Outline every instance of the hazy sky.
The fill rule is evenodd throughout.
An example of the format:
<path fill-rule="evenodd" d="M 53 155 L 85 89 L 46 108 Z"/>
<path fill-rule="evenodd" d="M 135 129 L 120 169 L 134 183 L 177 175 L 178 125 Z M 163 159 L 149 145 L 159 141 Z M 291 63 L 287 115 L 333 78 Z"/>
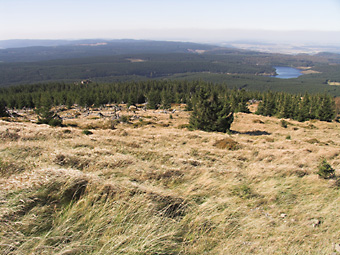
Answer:
<path fill-rule="evenodd" d="M 340 0 L 203 0 L 84 0 L 0 0 L 0 40 L 9 39 L 65 39 L 98 38 L 171 39 L 178 40 L 183 39 L 204 40 L 208 41 L 230 39 L 238 39 L 237 36 L 260 36 L 261 32 L 252 32 L 251 30 L 259 30 L 270 37 L 270 31 L 310 31 L 324 31 L 325 35 L 329 31 L 340 33 Z"/>

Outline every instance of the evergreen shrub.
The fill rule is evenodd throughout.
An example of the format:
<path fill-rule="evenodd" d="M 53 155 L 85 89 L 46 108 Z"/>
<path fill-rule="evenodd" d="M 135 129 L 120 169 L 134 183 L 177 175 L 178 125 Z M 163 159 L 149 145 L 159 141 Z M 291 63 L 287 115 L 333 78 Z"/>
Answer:
<path fill-rule="evenodd" d="M 319 165 L 317 174 L 321 177 L 325 179 L 335 178 L 335 171 L 327 161 L 326 159 L 323 159 Z"/>

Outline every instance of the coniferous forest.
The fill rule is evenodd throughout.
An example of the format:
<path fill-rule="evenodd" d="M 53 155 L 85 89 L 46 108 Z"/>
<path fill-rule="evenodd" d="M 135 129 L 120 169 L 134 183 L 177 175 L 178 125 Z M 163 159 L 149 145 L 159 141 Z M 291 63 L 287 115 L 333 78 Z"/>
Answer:
<path fill-rule="evenodd" d="M 340 59 L 338 54 L 322 53 L 311 55 L 289 55 L 264 53 L 190 43 L 142 41 L 122 41 L 104 42 L 99 46 L 93 47 L 88 44 L 78 44 L 54 47 L 31 47 L 0 50 L 0 101 L 2 116 L 7 114 L 6 109 L 18 109 L 27 108 L 40 110 L 45 107 L 45 113 L 49 115 L 48 107 L 63 105 L 69 108 L 76 104 L 82 107 L 96 107 L 107 104 L 121 104 L 133 105 L 146 103 L 149 109 L 170 108 L 173 103 L 183 103 L 197 115 L 204 105 L 210 105 L 214 114 L 224 109 L 226 113 L 249 112 L 248 106 L 250 102 L 258 104 L 257 114 L 295 119 L 301 121 L 316 119 L 330 121 L 335 118 L 336 112 L 332 96 L 340 96 L 340 86 L 332 86 L 340 82 L 339 69 Z M 294 79 L 279 79 L 271 77 L 276 74 L 274 66 L 287 66 L 299 68 L 310 73 Z M 192 124 L 200 126 L 204 122 Z M 219 117 L 210 115 L 214 119 Z"/>
<path fill-rule="evenodd" d="M 158 108 L 169 109 L 172 103 L 180 103 L 187 104 L 187 109 L 199 112 L 198 107 L 204 107 L 196 104 L 204 104 L 204 100 L 208 100 L 209 95 L 204 96 L 204 93 L 210 93 L 220 111 L 228 106 L 227 112 L 249 112 L 248 105 L 252 102 L 259 102 L 257 114 L 268 116 L 276 116 L 282 118 L 290 118 L 300 121 L 304 121 L 312 119 L 318 119 L 324 121 L 330 121 L 334 119 L 336 113 L 334 100 L 330 95 L 322 94 L 292 94 L 281 92 L 265 92 L 247 91 L 243 89 L 229 89 L 226 85 L 220 84 L 216 84 L 200 81 L 151 81 L 112 83 L 100 83 L 78 84 L 55 83 L 17 86 L 0 89 L 0 104 L 13 109 L 32 108 L 40 108 L 44 105 L 56 106 L 64 105 L 70 108 L 75 104 L 84 107 L 97 107 L 107 104 L 117 104 L 124 103 L 128 105 L 145 104 L 146 102 L 149 109 L 156 109 Z"/>

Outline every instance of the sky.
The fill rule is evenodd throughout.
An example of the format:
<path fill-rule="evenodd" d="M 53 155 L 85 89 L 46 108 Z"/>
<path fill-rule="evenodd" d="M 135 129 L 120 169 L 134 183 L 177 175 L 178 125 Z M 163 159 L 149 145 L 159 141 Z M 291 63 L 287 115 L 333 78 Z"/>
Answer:
<path fill-rule="evenodd" d="M 197 41 L 214 41 L 270 38 L 275 39 L 278 35 L 281 39 L 288 39 L 323 40 L 329 42 L 340 42 L 340 0 L 203 0 L 89 0 L 0 0 L 0 40 L 13 39 L 77 39 L 94 38 L 117 39 L 125 38 L 138 39 L 159 39 Z"/>

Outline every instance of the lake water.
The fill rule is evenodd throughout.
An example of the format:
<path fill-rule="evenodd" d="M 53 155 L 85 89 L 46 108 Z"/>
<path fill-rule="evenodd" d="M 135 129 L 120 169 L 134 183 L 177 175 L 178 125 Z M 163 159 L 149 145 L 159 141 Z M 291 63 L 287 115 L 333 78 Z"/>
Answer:
<path fill-rule="evenodd" d="M 284 79 L 296 78 L 302 75 L 301 71 L 295 68 L 290 67 L 286 67 L 274 66 L 275 70 L 276 68 L 276 73 L 279 74 L 273 77 L 277 78 Z"/>

